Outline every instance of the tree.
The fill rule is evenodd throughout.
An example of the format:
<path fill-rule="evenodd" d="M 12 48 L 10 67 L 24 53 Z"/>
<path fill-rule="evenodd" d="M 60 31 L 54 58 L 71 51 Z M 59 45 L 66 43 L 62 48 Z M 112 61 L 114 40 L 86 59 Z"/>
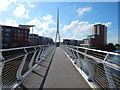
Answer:
<path fill-rule="evenodd" d="M 120 46 L 119 44 L 115 44 L 115 46 Z"/>
<path fill-rule="evenodd" d="M 105 46 L 105 50 L 108 51 L 112 51 L 116 50 L 116 49 L 113 43 L 109 43 L 109 44 Z"/>

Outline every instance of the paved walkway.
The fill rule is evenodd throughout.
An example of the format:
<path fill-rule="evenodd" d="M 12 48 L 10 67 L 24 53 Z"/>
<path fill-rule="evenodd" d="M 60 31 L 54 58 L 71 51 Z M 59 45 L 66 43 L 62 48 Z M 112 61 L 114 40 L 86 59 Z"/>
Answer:
<path fill-rule="evenodd" d="M 38 89 L 39 90 L 39 88 L 40 88 L 43 83 L 44 85 L 44 78 L 45 78 L 47 74 L 46 73 L 48 69 L 50 66 L 49 66 L 51 61 L 53 57 L 54 51 L 56 50 L 53 50 L 41 63 L 37 65 L 29 75 L 17 88 L 19 88 L 25 90 L 34 89 Z"/>
<path fill-rule="evenodd" d="M 47 78 L 44 85 L 44 88 L 90 88 L 90 87 L 87 83 L 83 78 L 72 64 L 68 58 L 64 53 L 61 48 L 57 48 L 53 59 L 52 63 L 50 67 L 49 74 L 48 72 Z"/>
<path fill-rule="evenodd" d="M 39 64 L 21 84 L 18 88 L 26 89 L 27 90 L 29 88 L 90 88 L 90 87 L 84 79 L 79 73 L 68 58 L 64 53 L 61 48 L 57 48 L 55 52 L 55 53 L 54 55 L 54 50 L 48 55 L 46 59 L 41 62 L 41 64 Z"/>

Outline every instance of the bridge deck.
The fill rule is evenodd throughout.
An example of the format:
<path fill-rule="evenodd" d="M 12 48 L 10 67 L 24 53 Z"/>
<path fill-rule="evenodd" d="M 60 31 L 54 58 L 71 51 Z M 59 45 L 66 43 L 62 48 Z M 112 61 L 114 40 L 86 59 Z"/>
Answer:
<path fill-rule="evenodd" d="M 46 59 L 47 60 L 45 60 L 40 64 L 42 65 L 38 65 L 33 71 L 23 82 L 19 87 L 20 88 L 42 88 L 40 87 L 45 88 L 90 88 L 90 87 L 84 79 L 79 73 L 64 53 L 63 51 L 62 53 L 62 49 L 58 48 L 57 48 L 54 55 L 53 59 L 52 60 L 52 56 L 54 52 L 50 53 Z M 48 74 L 47 72 L 48 70 Z"/>
<path fill-rule="evenodd" d="M 53 61 L 50 68 L 47 78 L 44 85 L 44 88 L 90 88 L 90 87 L 83 78 L 72 64 L 67 56 L 63 53 L 62 49 L 58 48 L 57 47 L 55 55 L 53 59 Z"/>

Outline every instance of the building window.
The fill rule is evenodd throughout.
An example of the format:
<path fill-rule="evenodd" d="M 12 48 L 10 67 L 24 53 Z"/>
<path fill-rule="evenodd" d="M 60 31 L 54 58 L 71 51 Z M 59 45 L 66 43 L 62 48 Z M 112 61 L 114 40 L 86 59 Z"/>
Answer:
<path fill-rule="evenodd" d="M 4 41 L 10 41 L 10 39 L 8 38 L 4 38 Z"/>
<path fill-rule="evenodd" d="M 100 35 L 100 25 L 97 25 L 97 35 Z"/>
<path fill-rule="evenodd" d="M 13 47 L 17 46 L 17 43 L 13 43 L 12 45 Z"/>
<path fill-rule="evenodd" d="M 3 44 L 4 47 L 7 47 L 9 45 L 7 44 Z"/>
<path fill-rule="evenodd" d="M 20 36 L 20 34 L 17 35 Z"/>
<path fill-rule="evenodd" d="M 5 32 L 11 32 L 11 29 L 5 29 Z"/>
<path fill-rule="evenodd" d="M 10 34 L 8 33 L 3 34 L 6 36 L 10 36 Z"/>

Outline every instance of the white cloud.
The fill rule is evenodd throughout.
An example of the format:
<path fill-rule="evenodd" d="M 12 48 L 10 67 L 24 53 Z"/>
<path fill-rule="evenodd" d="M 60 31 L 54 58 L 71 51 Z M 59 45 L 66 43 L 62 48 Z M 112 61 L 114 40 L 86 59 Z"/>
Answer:
<path fill-rule="evenodd" d="M 18 1 L 16 0 L 8 0 L 11 2 L 16 3 Z"/>
<path fill-rule="evenodd" d="M 20 17 L 29 18 L 28 14 L 29 12 L 30 11 L 26 9 L 25 6 L 26 5 L 18 4 L 18 8 L 17 6 L 16 8 L 13 12 L 13 13 L 16 17 Z"/>
<path fill-rule="evenodd" d="M 0 0 L 0 11 L 7 10 L 8 6 L 12 3 L 8 0 Z"/>
<path fill-rule="evenodd" d="M 72 21 L 69 25 L 65 25 L 62 29 L 62 32 L 65 34 L 63 35 L 67 37 L 68 38 L 72 38 L 70 37 L 74 38 L 79 39 L 82 37 L 85 38 L 82 36 L 85 36 L 91 33 L 92 26 L 93 25 L 87 22 L 82 21 L 84 22 L 79 22 L 78 20 L 76 21 Z"/>
<path fill-rule="evenodd" d="M 18 26 L 17 22 L 15 20 L 7 19 L 6 21 L 6 25 L 13 26 Z"/>
<path fill-rule="evenodd" d="M 35 34 L 39 34 L 42 35 L 43 33 L 43 28 L 40 21 L 36 18 L 33 19 L 29 22 L 25 24 L 29 24 L 27 25 L 31 24 L 29 25 L 35 25 L 34 32 Z"/>
<path fill-rule="evenodd" d="M 81 22 L 77 20 L 76 21 L 72 21 L 69 25 L 64 25 L 64 26 L 61 30 L 60 32 L 62 33 L 61 36 L 63 38 L 70 38 L 73 39 L 71 38 L 76 39 L 83 39 L 87 37 L 87 36 L 92 34 L 93 25 L 95 25 L 88 22 L 82 21 Z M 103 23 L 106 25 L 108 25 L 108 27 L 112 24 L 109 22 L 107 23 Z M 103 24 L 102 22 L 101 24 Z"/>
<path fill-rule="evenodd" d="M 107 23 L 102 23 L 104 24 L 108 27 L 110 27 L 112 23 L 113 22 L 109 22 Z"/>
<path fill-rule="evenodd" d="M 33 4 L 28 5 L 33 8 L 36 6 Z"/>
<path fill-rule="evenodd" d="M 92 28 L 94 24 L 88 23 L 90 22 L 81 21 L 75 20 L 77 21 L 72 21 L 70 24 L 62 26 L 64 27 L 60 29 L 61 42 L 62 40 L 63 39 L 80 39 L 78 40 L 86 38 L 87 36 L 92 34 Z M 55 39 L 56 29 L 56 25 L 52 18 L 46 19 L 46 22 L 41 16 L 41 18 L 39 17 L 37 18 L 35 18 L 25 24 L 30 25 L 37 25 L 34 28 L 34 32 L 32 33 L 37 34 L 43 36 L 45 36 L 53 38 L 53 40 Z M 6 22 L 2 23 L 1 24 L 13 26 L 18 26 L 17 22 L 15 20 L 7 19 Z M 111 43 L 115 43 L 114 44 L 118 42 L 118 39 L 116 38 L 108 38 L 108 43 L 113 42 Z M 109 22 L 107 23 L 104 23 L 104 24 L 109 26 L 108 23 L 110 24 L 111 25 Z M 47 15 L 43 17 L 48 17 L 48 15 Z M 50 21 L 53 21 L 53 23 L 50 23 Z M 51 27 L 49 26 L 54 25 Z M 107 32 L 111 33 L 110 31 Z M 50 17 L 52 17 L 51 15 Z M 102 22 L 101 24 L 103 24 Z"/>
<path fill-rule="evenodd" d="M 47 21 L 47 20 L 51 20 L 52 18 L 52 16 L 50 15 L 46 15 L 48 16 L 43 16 L 43 19 Z"/>
<path fill-rule="evenodd" d="M 24 13 L 23 17 L 28 19 L 29 18 L 30 18 L 28 14 L 29 12 L 30 11 L 26 9 L 25 14 Z"/>
<path fill-rule="evenodd" d="M 9 8 L 12 3 L 16 3 L 18 1 L 16 0 L 0 0 L 0 11 L 3 11 L 9 9 Z"/>
<path fill-rule="evenodd" d="M 102 24 L 108 27 L 110 27 L 112 23 L 112 22 L 103 23 L 99 22 L 97 22 L 93 25 L 98 24 Z"/>
<path fill-rule="evenodd" d="M 31 2 L 33 1 L 29 0 L 27 2 L 29 7 L 35 8 L 34 7 L 36 6 Z"/>
<path fill-rule="evenodd" d="M 79 17 L 80 17 L 85 13 L 89 11 L 91 11 L 92 8 L 90 7 L 86 8 L 80 8 L 75 11 L 77 12 Z"/>
<path fill-rule="evenodd" d="M 0 22 L 0 24 L 5 25 L 12 26 L 16 26 L 17 28 L 18 25 L 16 21 L 11 19 L 8 19 L 4 22 Z"/>
<path fill-rule="evenodd" d="M 47 15 L 42 17 L 37 17 L 26 23 L 27 24 L 28 24 L 32 25 L 30 24 L 35 25 L 34 32 L 36 34 L 42 35 L 43 37 L 43 35 L 48 36 L 46 35 L 50 36 L 51 32 L 55 30 L 55 28 L 54 27 L 50 27 L 50 25 L 55 25 L 55 24 L 54 20 L 53 20 L 51 15 Z"/>
<path fill-rule="evenodd" d="M 52 18 L 54 18 L 50 15 L 45 15 L 47 16 L 44 16 L 41 18 L 47 22 L 47 26 L 49 24 L 55 24 L 55 23 Z"/>
<path fill-rule="evenodd" d="M 55 23 L 53 20 L 51 15 L 46 15 L 46 17 L 45 15 L 43 19 L 43 16 L 41 19 L 40 17 L 32 19 L 32 20 L 26 23 L 26 24 L 30 25 L 28 24 L 33 25 L 35 25 L 33 33 L 36 34 L 43 36 L 51 37 L 54 38 L 54 33 L 56 32 L 56 28 L 54 27 L 53 27 Z M 51 28 L 50 25 L 53 25 Z M 49 17 L 49 18 L 48 19 L 48 17 Z M 42 20 L 39 20 L 40 19 Z"/>

